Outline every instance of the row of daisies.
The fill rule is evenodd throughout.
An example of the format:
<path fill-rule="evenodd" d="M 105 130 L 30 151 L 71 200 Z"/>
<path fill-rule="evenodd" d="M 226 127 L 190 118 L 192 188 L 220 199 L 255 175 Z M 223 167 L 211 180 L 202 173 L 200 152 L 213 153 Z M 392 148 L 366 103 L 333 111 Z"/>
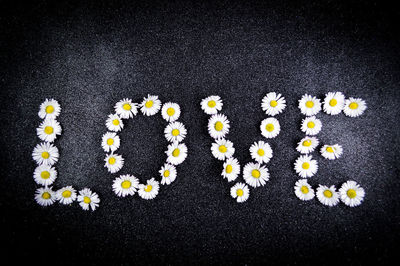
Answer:
<path fill-rule="evenodd" d="M 237 179 L 241 172 L 241 166 L 237 159 L 233 157 L 235 150 L 233 143 L 225 138 L 230 129 L 230 122 L 224 114 L 218 113 L 222 110 L 223 102 L 219 96 L 209 96 L 201 101 L 201 108 L 206 114 L 211 115 L 208 122 L 208 130 L 209 134 L 215 141 L 211 147 L 211 152 L 216 159 L 224 161 L 222 173 L 222 177 L 227 179 L 228 183 Z M 259 141 L 253 143 L 249 150 L 252 158 L 255 162 L 250 162 L 245 165 L 243 169 L 243 178 L 245 183 L 238 182 L 231 188 L 230 193 L 233 198 L 239 203 L 244 202 L 249 198 L 250 192 L 248 185 L 255 188 L 260 186 L 264 186 L 269 179 L 269 173 L 267 167 L 263 165 L 269 162 L 273 155 L 273 151 L 270 145 L 263 141 Z M 286 101 L 279 94 L 273 93 L 269 93 L 262 99 L 261 108 L 269 115 L 275 115 L 281 113 L 286 106 Z M 262 121 L 260 127 L 261 135 L 268 139 L 276 137 L 280 131 L 280 125 L 278 120 L 272 117 L 268 117 Z"/>
<path fill-rule="evenodd" d="M 338 191 L 334 185 L 329 186 L 319 185 L 315 193 L 311 185 L 307 182 L 307 178 L 314 176 L 318 170 L 318 162 L 314 160 L 310 154 L 318 147 L 319 141 L 315 136 L 322 130 L 322 122 L 315 116 L 323 109 L 325 113 L 332 115 L 337 115 L 343 112 L 346 116 L 353 117 L 357 117 L 364 113 L 367 107 L 365 101 L 359 98 L 353 98 L 345 99 L 345 96 L 340 92 L 330 92 L 325 95 L 325 98 L 322 103 L 317 97 L 305 94 L 299 101 L 299 108 L 302 114 L 307 117 L 302 120 L 301 129 L 306 135 L 298 144 L 296 150 L 302 154 L 295 162 L 294 168 L 301 178 L 297 181 L 294 188 L 295 194 L 300 200 L 307 201 L 313 199 L 316 195 L 318 199 L 323 205 L 334 206 L 338 204 L 340 200 L 345 204 L 351 207 L 360 205 L 365 195 L 365 190 L 354 181 L 350 180 L 344 183 Z M 338 158 L 343 154 L 343 150 L 342 146 L 338 144 L 332 145 L 323 145 L 320 150 L 321 155 L 325 158 L 330 160 L 334 160 Z"/>
<path fill-rule="evenodd" d="M 58 201 L 62 204 L 69 205 L 77 200 L 82 209 L 87 210 L 91 209 L 94 210 L 98 207 L 100 200 L 97 194 L 86 187 L 78 192 L 71 186 L 67 186 L 55 191 L 53 190 L 51 186 L 57 178 L 57 172 L 53 165 L 58 161 L 59 155 L 58 148 L 52 144 L 56 139 L 58 135 L 61 135 L 62 130 L 60 124 L 56 119 L 61 112 L 61 106 L 55 99 L 46 99 L 40 106 L 38 115 L 43 121 L 37 129 L 37 135 L 43 142 L 37 145 L 34 149 L 32 155 L 33 159 L 38 165 L 34 171 L 34 181 L 39 185 L 44 186 L 37 189 L 35 193 L 35 199 L 38 204 L 42 206 L 49 206 Z"/>
<path fill-rule="evenodd" d="M 188 150 L 185 144 L 181 143 L 186 136 L 187 131 L 183 123 L 177 121 L 182 113 L 179 104 L 168 102 L 163 105 L 156 95 L 147 95 L 140 104 L 133 103 L 131 99 L 123 99 L 114 105 L 115 114 L 110 114 L 106 121 L 106 126 L 109 131 L 103 135 L 101 145 L 103 149 L 107 154 L 105 158 L 105 166 L 110 173 L 114 174 L 121 170 L 124 164 L 124 159 L 121 155 L 114 153 L 120 146 L 120 137 L 115 133 L 122 130 L 124 126 L 124 119 L 132 118 L 138 114 L 138 108 L 145 116 L 152 116 L 156 114 L 161 110 L 162 117 L 169 123 L 166 127 L 164 131 L 165 138 L 170 142 L 166 151 L 167 157 L 166 162 L 159 171 L 161 178 L 161 184 L 169 185 L 176 179 L 177 173 L 176 166 L 180 164 L 186 159 Z M 153 178 L 149 179 L 145 184 L 140 184 L 138 179 L 133 175 L 125 174 L 118 177 L 114 180 L 112 186 L 113 190 L 117 196 L 122 197 L 133 195 L 137 192 L 140 197 L 147 200 L 155 198 L 159 192 L 159 182 Z"/>

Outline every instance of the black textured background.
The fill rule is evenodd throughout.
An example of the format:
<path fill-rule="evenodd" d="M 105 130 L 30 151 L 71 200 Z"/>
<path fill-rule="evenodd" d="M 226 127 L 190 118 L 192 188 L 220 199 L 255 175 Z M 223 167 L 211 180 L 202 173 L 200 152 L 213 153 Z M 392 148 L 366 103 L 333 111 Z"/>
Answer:
<path fill-rule="evenodd" d="M 34 262 L 62 264 L 84 262 L 91 264 L 103 262 L 146 264 L 166 263 L 171 264 L 204 263 L 222 264 L 291 263 L 301 264 L 320 263 L 360 264 L 368 260 L 378 263 L 387 262 L 396 250 L 399 239 L 399 133 L 400 97 L 399 32 L 395 25 L 400 13 L 394 6 L 362 1 L 311 1 L 299 3 L 265 2 L 250 3 L 229 1 L 214 3 L 187 2 L 163 3 L 130 3 L 106 4 L 37 2 L 25 5 L 1 1 L 0 34 L 1 152 L 1 237 L 6 246 L 1 252 L 15 260 L 25 256 Z M 116 101 L 128 96 L 137 102 L 149 93 L 158 95 L 163 102 L 170 101 L 179 103 L 183 112 L 180 120 L 187 126 L 188 159 L 178 167 L 178 178 L 172 185 L 163 187 L 155 200 L 145 201 L 138 197 L 118 198 L 111 191 L 112 177 L 103 166 L 104 153 L 100 145 L 101 136 L 106 130 L 104 122 Z M 343 157 L 335 161 L 324 160 L 315 152 L 321 170 L 309 182 L 314 186 L 322 184 L 339 186 L 349 178 L 358 182 L 366 189 L 365 201 L 359 208 L 349 208 L 342 204 L 328 209 L 317 201 L 302 202 L 294 196 L 293 187 L 297 178 L 292 165 L 298 155 L 294 145 L 303 135 L 298 127 L 302 118 L 296 106 L 301 94 L 308 93 L 321 97 L 327 92 L 335 90 L 367 100 L 368 110 L 359 118 L 318 114 L 324 125 L 318 137 L 322 143 L 340 143 L 345 148 Z M 265 115 L 260 108 L 261 99 L 268 91 L 278 91 L 286 97 L 288 105 L 284 113 L 278 116 L 282 129 L 278 137 L 270 141 L 275 155 L 268 166 L 272 177 L 265 187 L 251 190 L 250 200 L 243 204 L 236 204 L 229 194 L 230 185 L 220 177 L 222 163 L 213 158 L 210 151 L 211 140 L 206 131 L 207 117 L 199 107 L 200 99 L 216 93 L 224 99 L 223 113 L 230 119 L 232 128 L 228 138 L 234 142 L 237 156 L 242 165 L 250 160 L 248 149 L 253 142 L 262 139 L 258 127 Z M 101 196 L 101 206 L 94 212 L 84 212 L 76 203 L 72 206 L 55 205 L 45 208 L 38 206 L 33 198 L 36 187 L 32 175 L 35 165 L 30 154 L 39 140 L 35 133 L 40 121 L 37 115 L 39 105 L 46 98 L 56 98 L 64 108 L 59 118 L 64 133 L 56 141 L 61 157 L 56 165 L 59 175 L 54 187 L 72 185 L 79 190 L 88 185 Z M 126 158 L 126 165 L 119 174 L 133 173 L 143 181 L 158 174 L 167 144 L 161 133 L 166 123 L 159 117 L 145 117 L 141 115 L 129 121 L 120 136 L 122 143 L 119 152 Z"/>

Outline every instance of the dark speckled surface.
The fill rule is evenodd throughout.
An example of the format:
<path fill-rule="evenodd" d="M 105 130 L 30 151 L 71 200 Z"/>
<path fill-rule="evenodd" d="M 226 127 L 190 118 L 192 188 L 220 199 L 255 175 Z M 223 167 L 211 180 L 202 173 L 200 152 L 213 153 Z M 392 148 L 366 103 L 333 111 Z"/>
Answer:
<path fill-rule="evenodd" d="M 388 262 L 399 240 L 399 107 L 400 94 L 399 35 L 394 23 L 400 12 L 392 7 L 362 2 L 339 3 L 334 1 L 298 3 L 243 3 L 227 1 L 222 3 L 204 4 L 187 2 L 143 4 L 126 3 L 110 4 L 49 4 L 41 1 L 27 6 L 3 3 L 0 19 L 1 157 L 1 216 L 2 238 L 8 243 L 4 253 L 17 259 L 23 255 L 45 263 L 110 262 L 114 264 L 189 264 L 255 264 L 263 262 L 292 264 L 325 263 L 360 264 L 368 260 L 377 263 Z M 100 145 L 101 135 L 107 131 L 103 123 L 117 101 L 127 96 L 137 102 L 149 93 L 158 95 L 163 102 L 170 101 L 179 103 L 183 112 L 180 119 L 187 127 L 188 158 L 178 169 L 178 178 L 172 185 L 163 187 L 155 201 L 144 201 L 137 196 L 120 199 L 111 192 L 112 177 L 103 166 L 104 153 Z M 350 209 L 343 204 L 329 208 L 316 201 L 302 202 L 295 197 L 292 187 L 298 178 L 293 169 L 293 164 L 298 155 L 294 146 L 304 136 L 298 127 L 302 118 L 296 103 L 305 92 L 322 98 L 327 91 L 341 91 L 346 95 L 365 99 L 369 107 L 360 118 L 317 114 L 324 126 L 318 137 L 322 143 L 339 143 L 345 148 L 343 157 L 334 161 L 325 160 L 314 152 L 321 169 L 309 181 L 314 187 L 320 184 L 340 186 L 345 180 L 353 179 L 366 189 L 365 202 L 359 207 Z M 272 178 L 265 187 L 251 190 L 251 198 L 245 204 L 236 204 L 229 195 L 230 185 L 219 176 L 222 163 L 213 158 L 210 151 L 211 140 L 206 131 L 207 117 L 201 110 L 199 104 L 202 98 L 216 93 L 224 99 L 223 112 L 230 118 L 232 128 L 227 138 L 235 143 L 236 156 L 242 164 L 250 160 L 249 145 L 262 138 L 258 125 L 266 116 L 260 108 L 261 99 L 269 91 L 281 92 L 286 98 L 289 107 L 278 117 L 282 128 L 281 134 L 270 142 L 275 155 L 268 166 Z M 57 98 L 63 109 L 59 119 L 64 131 L 56 142 L 61 156 L 56 166 L 59 174 L 54 186 L 72 185 L 78 189 L 88 186 L 101 196 L 101 206 L 94 212 L 83 212 L 78 205 L 41 207 L 32 200 L 36 186 L 31 176 L 35 167 L 30 154 L 39 141 L 34 130 L 39 124 L 38 107 L 45 98 Z M 122 143 L 119 151 L 127 161 L 121 173 L 134 173 L 143 181 L 158 174 L 167 144 L 162 134 L 165 123 L 160 117 L 141 116 L 129 121 L 120 135 Z"/>

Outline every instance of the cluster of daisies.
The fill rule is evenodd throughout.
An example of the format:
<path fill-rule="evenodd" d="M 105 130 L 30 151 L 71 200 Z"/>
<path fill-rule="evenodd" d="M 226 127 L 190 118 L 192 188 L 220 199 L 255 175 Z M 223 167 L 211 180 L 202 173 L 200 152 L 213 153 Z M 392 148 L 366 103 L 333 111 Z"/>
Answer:
<path fill-rule="evenodd" d="M 34 149 L 32 154 L 33 160 L 38 164 L 34 171 L 33 178 L 37 185 L 42 186 L 36 190 L 35 199 L 38 204 L 42 206 L 48 206 L 57 201 L 62 204 L 69 205 L 77 200 L 82 209 L 87 210 L 95 210 L 99 205 L 100 200 L 97 194 L 88 188 L 85 188 L 78 192 L 71 186 L 67 186 L 57 190 L 53 190 L 52 185 L 55 181 L 57 177 L 57 171 L 54 167 L 54 164 L 58 161 L 59 155 L 58 148 L 53 144 L 58 135 L 61 135 L 62 130 L 60 124 L 56 119 L 61 111 L 61 106 L 55 99 L 46 100 L 40 105 L 40 109 L 38 115 L 43 120 L 37 130 L 37 135 L 43 142 L 37 145 Z"/>
<path fill-rule="evenodd" d="M 233 143 L 225 138 L 229 132 L 230 126 L 230 122 L 224 114 L 218 113 L 222 110 L 223 102 L 219 96 L 209 96 L 201 101 L 201 108 L 206 114 L 211 115 L 208 122 L 208 131 L 210 136 L 215 140 L 211 147 L 211 151 L 214 157 L 219 160 L 224 161 L 221 175 L 229 182 L 235 181 L 241 172 L 241 167 L 237 159 L 233 157 L 235 150 Z M 264 164 L 268 163 L 273 155 L 273 151 L 270 145 L 263 141 L 259 141 L 252 144 L 249 150 L 252 158 L 255 162 L 250 162 L 245 165 L 243 169 L 243 178 L 245 183 L 238 182 L 231 188 L 230 193 L 233 198 L 240 203 L 245 201 L 249 198 L 250 192 L 248 185 L 255 188 L 257 187 L 264 186 L 269 179 L 269 173 L 267 168 Z M 266 95 L 262 101 L 262 108 L 269 116 L 274 116 L 282 112 L 286 106 L 286 100 L 279 94 L 273 92 Z M 265 138 L 274 138 L 280 133 L 280 125 L 278 120 L 272 117 L 263 120 L 260 127 L 261 133 Z"/>
<path fill-rule="evenodd" d="M 364 100 L 357 98 L 353 98 L 345 99 L 345 96 L 340 92 L 330 92 L 325 95 L 325 100 L 321 103 L 320 99 L 306 94 L 299 100 L 299 108 L 302 114 L 307 117 L 302 120 L 301 129 L 306 135 L 298 144 L 296 150 L 302 154 L 295 162 L 294 167 L 297 174 L 302 178 L 297 181 L 294 188 L 296 197 L 304 201 L 310 200 L 315 197 L 315 193 L 313 189 L 307 182 L 307 178 L 314 176 L 318 170 L 318 164 L 316 160 L 312 158 L 311 154 L 319 145 L 319 141 L 315 136 L 322 130 L 322 122 L 315 116 L 323 109 L 325 113 L 332 115 L 337 115 L 343 112 L 346 116 L 353 117 L 361 116 L 367 107 Z M 329 206 L 334 206 L 338 204 L 340 200 L 347 205 L 351 207 L 360 205 L 363 200 L 365 193 L 363 188 L 353 181 L 346 181 L 337 192 L 335 185 L 329 186 L 319 185 L 316 191 L 317 198 L 323 204 Z M 340 157 L 343 153 L 342 145 L 336 144 L 331 145 L 323 145 L 320 150 L 321 155 L 328 160 L 334 160 Z"/>
<path fill-rule="evenodd" d="M 124 158 L 120 155 L 115 153 L 120 146 L 120 137 L 116 134 L 124 128 L 124 119 L 132 118 L 138 114 L 139 110 L 146 116 L 152 116 L 156 114 L 161 110 L 162 117 L 169 123 L 166 127 L 164 131 L 165 138 L 170 142 L 166 151 L 167 157 L 166 162 L 159 171 L 162 185 L 169 185 L 176 179 L 177 173 L 176 166 L 180 164 L 186 159 L 188 150 L 186 145 L 182 142 L 186 136 L 187 131 L 183 123 L 177 121 L 182 113 L 179 104 L 168 102 L 163 105 L 156 95 L 147 95 L 140 104 L 131 102 L 133 100 L 125 98 L 116 103 L 114 107 L 115 113 L 109 115 L 106 121 L 106 126 L 109 131 L 102 136 L 101 146 L 107 154 L 105 158 L 105 166 L 109 172 L 113 174 L 119 172 L 122 168 L 124 164 Z M 125 174 L 118 177 L 114 180 L 112 186 L 113 190 L 117 196 L 122 197 L 133 195 L 137 192 L 142 199 L 153 199 L 158 195 L 160 186 L 159 182 L 154 178 L 148 179 L 145 184 L 140 184 L 138 178 L 133 175 Z"/>

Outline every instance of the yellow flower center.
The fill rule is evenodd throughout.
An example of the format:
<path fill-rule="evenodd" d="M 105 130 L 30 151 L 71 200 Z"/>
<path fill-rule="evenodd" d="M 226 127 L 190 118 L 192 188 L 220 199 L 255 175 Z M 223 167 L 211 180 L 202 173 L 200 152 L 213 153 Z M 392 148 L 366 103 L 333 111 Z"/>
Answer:
<path fill-rule="evenodd" d="M 227 172 L 225 173 L 229 173 L 228 174 L 232 172 L 233 168 L 232 165 L 227 165 L 225 171 Z"/>
<path fill-rule="evenodd" d="M 333 194 L 330 190 L 325 190 L 323 193 L 325 197 L 330 198 L 334 195 Z"/>
<path fill-rule="evenodd" d="M 257 154 L 260 156 L 264 156 L 265 152 L 263 149 L 258 149 Z"/>
<path fill-rule="evenodd" d="M 165 170 L 163 174 L 164 177 L 169 177 L 170 175 L 170 171 L 169 170 Z"/>
<path fill-rule="evenodd" d="M 302 168 L 307 170 L 308 168 L 309 170 L 310 164 L 308 162 L 304 162 L 302 165 Z"/>
<path fill-rule="evenodd" d="M 300 189 L 300 191 L 304 194 L 308 194 L 309 192 L 309 190 L 307 186 L 302 186 Z"/>
<path fill-rule="evenodd" d="M 354 110 L 355 109 L 359 108 L 358 107 L 358 104 L 356 102 L 352 102 L 351 104 L 350 102 L 349 108 Z"/>
<path fill-rule="evenodd" d="M 236 193 L 238 197 L 239 195 L 239 197 L 243 196 L 244 193 L 242 189 L 237 189 Z"/>
<path fill-rule="evenodd" d="M 145 189 L 143 189 L 147 192 L 150 192 L 152 190 L 152 186 L 151 185 L 147 185 Z"/>
<path fill-rule="evenodd" d="M 114 157 L 110 157 L 112 158 L 109 158 L 108 162 L 110 162 L 108 163 L 112 165 L 116 163 L 116 159 Z"/>
<path fill-rule="evenodd" d="M 46 192 L 45 191 L 42 195 L 42 198 L 47 200 L 48 199 L 52 198 L 51 197 L 50 193 Z"/>
<path fill-rule="evenodd" d="M 326 148 L 326 151 L 330 153 L 333 153 L 334 151 L 334 149 L 333 148 L 329 146 L 329 147 Z"/>
<path fill-rule="evenodd" d="M 173 129 L 171 133 L 172 133 L 173 136 L 178 136 L 180 133 L 181 132 L 177 129 Z"/>
<path fill-rule="evenodd" d="M 42 179 L 46 179 L 50 178 L 50 172 L 46 171 L 42 171 L 44 172 L 41 172 L 41 177 Z"/>
<path fill-rule="evenodd" d="M 255 178 L 259 178 L 261 174 L 259 170 L 255 169 L 253 171 L 252 169 L 251 175 Z"/>
<path fill-rule="evenodd" d="M 219 147 L 219 151 L 222 153 L 226 153 L 227 151 L 227 147 L 224 145 L 220 145 Z"/>
<path fill-rule="evenodd" d="M 355 190 L 353 189 L 349 189 L 347 192 L 347 196 L 352 199 L 356 197 L 356 195 L 357 195 Z"/>
<path fill-rule="evenodd" d="M 85 196 L 84 197 L 83 202 L 87 204 L 90 204 L 91 203 L 91 199 L 89 197 Z"/>
<path fill-rule="evenodd" d="M 276 100 L 272 100 L 271 102 L 270 100 L 270 106 L 272 107 L 276 107 L 278 104 Z"/>
<path fill-rule="evenodd" d="M 128 111 L 131 110 L 131 105 L 129 103 L 125 103 L 124 105 L 123 103 L 123 109 Z"/>
<path fill-rule="evenodd" d="M 223 127 L 223 123 L 219 121 L 218 120 L 215 124 L 215 130 L 220 131 L 222 131 Z"/>
<path fill-rule="evenodd" d="M 173 150 L 172 154 L 174 157 L 178 157 L 180 153 L 180 150 L 177 148 Z"/>
<path fill-rule="evenodd" d="M 303 146 L 309 147 L 310 145 L 311 147 L 312 142 L 310 140 L 307 140 L 303 141 Z"/>
<path fill-rule="evenodd" d="M 168 116 L 173 116 L 175 113 L 175 109 L 171 107 L 167 109 L 167 112 Z"/>
<path fill-rule="evenodd" d="M 307 127 L 310 128 L 314 128 L 315 127 L 315 123 L 311 121 L 307 123 Z"/>
<path fill-rule="evenodd" d="M 329 101 L 329 105 L 332 107 L 336 106 L 337 104 L 337 100 L 336 99 L 332 99 Z"/>
<path fill-rule="evenodd" d="M 312 101 L 307 101 L 305 105 L 307 106 L 305 107 L 312 108 L 314 106 L 314 102 Z"/>
<path fill-rule="evenodd" d="M 121 187 L 124 189 L 127 189 L 131 187 L 131 182 L 128 180 L 126 180 L 121 183 Z"/>
<path fill-rule="evenodd" d="M 67 198 L 71 197 L 72 193 L 72 192 L 68 190 L 64 190 L 66 191 L 62 192 L 62 196 L 65 198 Z"/>
<path fill-rule="evenodd" d="M 107 145 L 111 146 L 112 144 L 113 146 L 114 140 L 115 139 L 110 138 L 108 139 L 107 140 Z"/>
<path fill-rule="evenodd" d="M 112 121 L 113 125 L 118 126 L 120 123 L 118 119 L 115 119 Z"/>
<path fill-rule="evenodd" d="M 54 107 L 51 105 L 50 105 L 45 108 L 45 112 L 48 114 L 50 114 L 54 112 Z"/>
<path fill-rule="evenodd" d="M 46 126 L 44 130 L 45 133 L 49 135 L 53 133 L 54 130 L 53 127 L 49 126 Z"/>
<path fill-rule="evenodd" d="M 41 156 L 43 157 L 41 158 L 47 159 L 51 156 L 50 155 L 49 153 L 45 151 L 46 152 L 42 152 Z"/>
<path fill-rule="evenodd" d="M 268 132 L 272 132 L 274 129 L 274 125 L 272 123 L 268 123 L 270 124 L 267 124 L 265 128 Z"/>
<path fill-rule="evenodd" d="M 208 101 L 208 104 L 207 104 L 210 108 L 214 108 L 216 106 L 216 102 L 213 100 Z"/>
<path fill-rule="evenodd" d="M 145 107 L 147 108 L 151 108 L 153 105 L 154 104 L 152 100 L 150 100 L 146 102 Z"/>

